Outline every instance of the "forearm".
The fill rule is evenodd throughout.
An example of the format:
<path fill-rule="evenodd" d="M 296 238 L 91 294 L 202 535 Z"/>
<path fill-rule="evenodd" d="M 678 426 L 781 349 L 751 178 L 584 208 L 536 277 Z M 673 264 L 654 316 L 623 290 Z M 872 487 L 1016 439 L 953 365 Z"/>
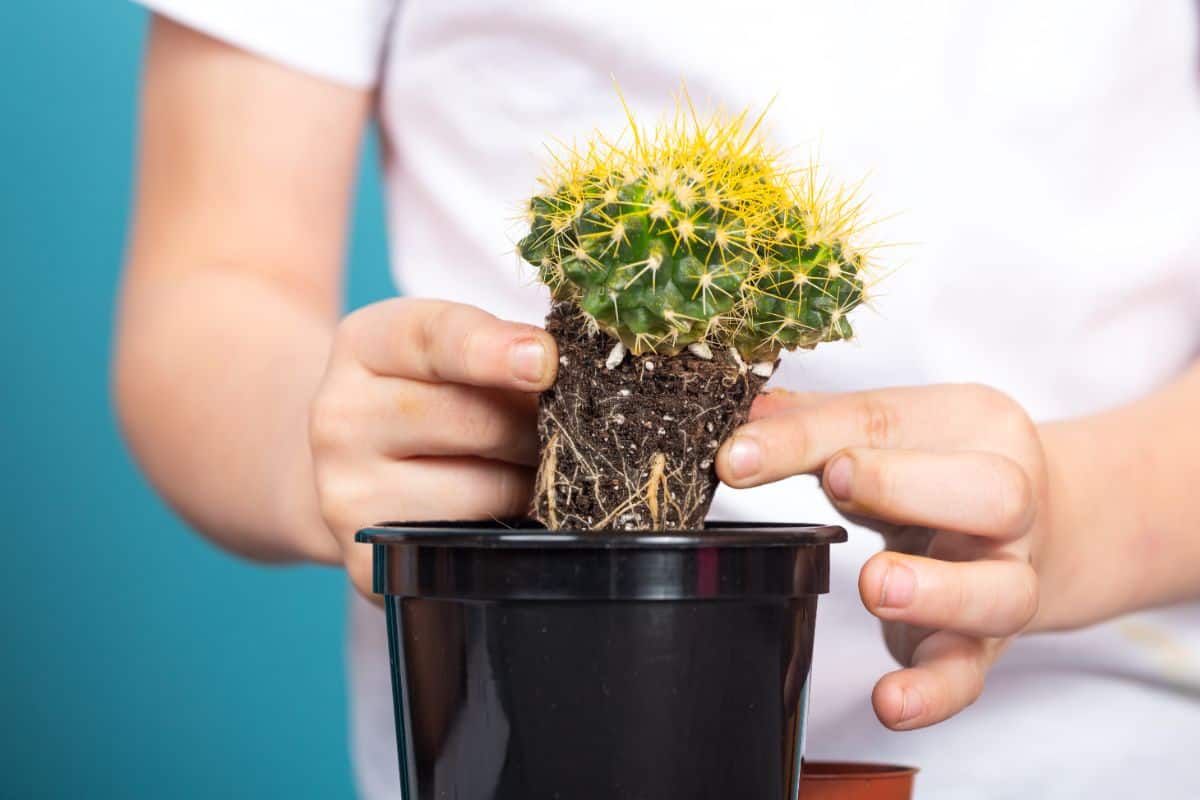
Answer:
<path fill-rule="evenodd" d="M 1200 426 L 1195 422 L 1200 405 L 1200 365 L 1196 363 L 1171 385 L 1133 404 L 1100 415 L 1040 427 L 1050 468 L 1052 533 L 1041 556 L 1043 573 L 1043 610 L 1039 614 L 1037 627 L 1053 628 L 1081 626 L 1135 610 L 1200 598 L 1200 486 Z"/>
<path fill-rule="evenodd" d="M 307 435 L 308 405 L 321 378 L 335 321 L 332 314 L 293 298 L 270 281 L 251 272 L 216 268 L 176 272 L 130 284 L 123 298 L 114 380 L 116 407 L 130 446 L 152 483 L 178 512 L 217 544 L 242 555 L 263 560 L 307 559 L 330 562 L 339 560 L 337 551 L 318 514 Z"/>

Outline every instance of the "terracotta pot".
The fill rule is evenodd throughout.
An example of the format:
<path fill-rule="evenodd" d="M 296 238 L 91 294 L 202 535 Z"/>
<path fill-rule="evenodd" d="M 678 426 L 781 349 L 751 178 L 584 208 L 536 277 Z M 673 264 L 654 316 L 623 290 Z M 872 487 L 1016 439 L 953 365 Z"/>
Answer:
<path fill-rule="evenodd" d="M 799 800 L 911 800 L 916 768 L 892 765 L 838 762 L 807 761 L 803 762 L 799 795 Z"/>

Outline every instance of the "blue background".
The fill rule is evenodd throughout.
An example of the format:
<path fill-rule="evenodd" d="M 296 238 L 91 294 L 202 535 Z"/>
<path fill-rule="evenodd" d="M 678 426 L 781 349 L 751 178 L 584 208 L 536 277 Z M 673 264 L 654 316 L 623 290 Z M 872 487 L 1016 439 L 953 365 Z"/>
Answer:
<path fill-rule="evenodd" d="M 343 638 L 346 583 L 342 573 L 322 568 L 268 568 L 237 562 L 188 531 L 155 496 L 128 457 L 114 425 L 107 379 L 114 301 L 128 217 L 137 79 L 147 15 L 135 6 L 113 0 L 3 0 L 0 4 L 4 89 L 0 96 L 0 268 L 3 272 L 0 407 L 0 493 L 3 521 L 0 597 L 3 643 L 0 647 L 0 796 L 113 798 L 352 797 L 346 730 Z M 351 256 L 350 303 L 356 305 L 390 294 L 373 141 L 366 144 Z"/>

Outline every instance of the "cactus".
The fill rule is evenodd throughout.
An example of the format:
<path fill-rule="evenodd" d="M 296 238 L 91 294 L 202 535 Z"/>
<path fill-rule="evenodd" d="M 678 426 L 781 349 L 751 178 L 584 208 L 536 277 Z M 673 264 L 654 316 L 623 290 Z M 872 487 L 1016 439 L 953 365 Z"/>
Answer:
<path fill-rule="evenodd" d="M 629 116 L 628 144 L 597 135 L 584 147 L 560 151 L 528 207 L 529 231 L 516 248 L 550 290 L 555 305 L 547 325 L 572 371 L 541 397 L 539 422 L 542 456 L 533 515 L 552 528 L 674 528 L 701 525 L 716 483 L 713 459 L 720 442 L 748 416 L 750 403 L 772 372 L 780 352 L 853 337 L 847 314 L 864 301 L 868 254 L 854 246 L 862 208 L 853 191 L 831 188 L 812 163 L 795 169 L 761 135 L 763 116 L 713 114 L 702 120 L 684 93 L 673 120 L 646 131 Z"/>
<path fill-rule="evenodd" d="M 652 139 L 634 126 L 634 145 L 626 149 L 598 137 L 582 152 L 564 153 L 543 183 L 548 190 L 533 197 L 529 203 L 530 232 L 517 247 L 522 257 L 534 266 L 556 300 L 574 302 L 598 327 L 618 339 L 636 355 L 651 353 L 672 355 L 693 342 L 732 346 L 749 361 L 772 361 L 781 349 L 810 348 L 818 343 L 852 338 L 852 329 L 846 315 L 863 300 L 864 256 L 850 246 L 860 207 L 847 192 L 831 192 L 812 166 L 793 171 L 758 136 L 759 122 L 743 131 L 744 114 L 727 120 L 716 115 L 703 125 L 690 115 L 672 125 L 660 127 Z"/>

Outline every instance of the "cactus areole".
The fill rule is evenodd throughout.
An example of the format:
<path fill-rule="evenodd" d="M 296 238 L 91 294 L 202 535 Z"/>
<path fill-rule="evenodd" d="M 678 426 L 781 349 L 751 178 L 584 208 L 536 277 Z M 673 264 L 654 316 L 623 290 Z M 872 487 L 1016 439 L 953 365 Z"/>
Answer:
<path fill-rule="evenodd" d="M 854 245 L 861 206 L 852 192 L 830 187 L 813 164 L 793 167 L 765 143 L 760 117 L 697 114 L 685 94 L 674 117 L 651 130 L 639 127 L 630 114 L 628 131 L 615 141 L 597 133 L 583 148 L 561 148 L 528 207 L 530 230 L 517 246 L 521 257 L 534 267 L 554 300 L 546 327 L 559 343 L 560 366 L 557 382 L 540 397 L 538 427 L 541 452 L 532 515 L 551 529 L 684 529 L 701 527 L 717 483 L 714 462 L 719 445 L 748 417 L 750 405 L 777 365 L 780 352 L 852 337 L 848 313 L 863 301 L 868 254 Z"/>

